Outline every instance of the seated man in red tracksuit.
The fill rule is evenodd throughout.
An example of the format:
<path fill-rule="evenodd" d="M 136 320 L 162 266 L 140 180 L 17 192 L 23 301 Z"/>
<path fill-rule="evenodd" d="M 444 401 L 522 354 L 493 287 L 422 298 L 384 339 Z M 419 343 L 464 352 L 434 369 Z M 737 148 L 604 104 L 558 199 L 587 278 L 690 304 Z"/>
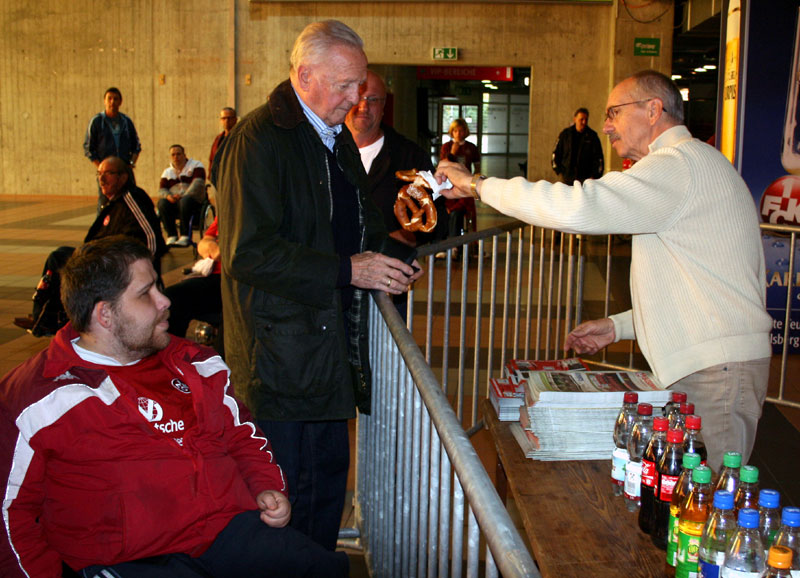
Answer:
<path fill-rule="evenodd" d="M 345 553 L 327 551 L 287 525 L 292 512 L 282 471 L 274 461 L 269 444 L 251 422 L 245 421 L 239 405 L 229 392 L 228 368 L 212 350 L 167 334 L 169 301 L 158 289 L 149 249 L 135 240 L 117 235 L 89 243 L 78 249 L 62 270 L 62 300 L 71 321 L 53 339 L 49 348 L 13 370 L 0 382 L 0 479 L 3 485 L 3 530 L 0 534 L 0 576 L 56 578 L 71 570 L 85 577 L 130 577 L 347 576 L 349 563 Z"/>

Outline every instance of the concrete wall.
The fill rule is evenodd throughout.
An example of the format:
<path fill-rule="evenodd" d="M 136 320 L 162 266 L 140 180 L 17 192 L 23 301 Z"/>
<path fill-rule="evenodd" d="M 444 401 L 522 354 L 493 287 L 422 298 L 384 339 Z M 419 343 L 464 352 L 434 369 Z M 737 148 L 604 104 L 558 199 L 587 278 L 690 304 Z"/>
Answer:
<path fill-rule="evenodd" d="M 212 139 L 218 130 L 218 110 L 223 106 L 234 105 L 241 115 L 263 103 L 273 87 L 288 76 L 288 58 L 295 36 L 310 21 L 334 17 L 348 23 L 364 38 L 369 61 L 380 65 L 430 65 L 433 46 L 458 46 L 460 65 L 524 66 L 532 68 L 529 161 L 531 178 L 550 178 L 549 153 L 557 133 L 570 122 L 575 107 L 586 106 L 591 110 L 590 124 L 599 130 L 609 88 L 628 72 L 649 67 L 670 71 L 672 0 L 657 0 L 631 15 L 615 2 L 593 5 L 566 3 L 468 3 L 455 6 L 451 3 L 359 2 L 249 2 L 245 0 L 194 0 L 180 3 L 157 0 L 85 0 L 80 2 L 45 0 L 29 3 L 0 0 L 0 177 L 0 194 L 94 194 L 94 168 L 83 155 L 82 141 L 90 117 L 102 109 L 103 91 L 115 85 L 123 92 L 122 111 L 134 120 L 144 147 L 136 170 L 138 184 L 155 195 L 159 175 L 168 163 L 168 145 L 183 143 L 188 155 L 206 162 Z M 661 37 L 661 57 L 633 57 L 633 37 Z M 414 79 L 398 79 L 397 90 L 412 94 L 407 84 Z"/>

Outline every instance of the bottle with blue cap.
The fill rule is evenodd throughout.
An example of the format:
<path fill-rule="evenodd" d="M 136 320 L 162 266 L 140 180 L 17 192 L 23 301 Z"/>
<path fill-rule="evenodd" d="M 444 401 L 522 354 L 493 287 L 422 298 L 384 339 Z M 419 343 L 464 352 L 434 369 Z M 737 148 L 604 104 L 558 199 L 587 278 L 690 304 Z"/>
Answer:
<path fill-rule="evenodd" d="M 724 563 L 727 549 L 737 528 L 736 516 L 734 510 L 734 497 L 732 492 L 725 490 L 717 490 L 714 494 L 712 510 L 704 526 L 699 551 L 699 568 L 700 576 L 704 578 L 719 578 L 721 568 Z"/>
<path fill-rule="evenodd" d="M 737 530 L 727 550 L 724 565 L 721 571 L 722 578 L 761 578 L 766 570 L 766 563 L 765 552 L 758 528 L 759 524 L 759 515 L 757 510 L 750 508 L 739 509 Z"/>
<path fill-rule="evenodd" d="M 800 508 L 794 507 L 784 507 L 782 514 L 781 525 L 775 537 L 774 545 L 788 547 L 793 553 L 791 568 L 791 574 L 792 578 L 800 578 Z"/>
<path fill-rule="evenodd" d="M 780 500 L 780 496 L 778 491 L 771 489 L 762 489 L 759 494 L 759 517 L 760 515 L 759 529 L 765 550 L 768 552 L 774 541 L 775 536 L 781 524 Z"/>

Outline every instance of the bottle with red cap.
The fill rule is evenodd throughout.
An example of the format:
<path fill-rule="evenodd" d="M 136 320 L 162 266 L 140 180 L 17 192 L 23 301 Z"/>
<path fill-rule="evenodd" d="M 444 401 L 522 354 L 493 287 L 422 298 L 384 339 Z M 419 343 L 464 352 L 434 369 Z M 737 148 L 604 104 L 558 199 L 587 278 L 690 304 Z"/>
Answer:
<path fill-rule="evenodd" d="M 658 487 L 656 491 L 654 525 L 650 535 L 653 543 L 664 551 L 667 545 L 667 537 L 670 508 L 673 490 L 677 482 L 682 469 L 683 447 L 683 431 L 679 429 L 669 429 L 667 433 L 667 445 L 657 467 L 659 476 Z"/>
<path fill-rule="evenodd" d="M 640 529 L 649 535 L 654 527 L 655 505 L 655 491 L 657 487 L 658 477 L 657 465 L 663 454 L 667 444 L 668 419 L 664 417 L 656 417 L 653 421 L 653 433 L 642 458 L 642 464 L 640 498 L 641 505 L 638 520 Z"/>
<path fill-rule="evenodd" d="M 707 465 L 707 450 L 703 440 L 701 432 L 702 426 L 701 416 L 693 415 L 686 415 L 685 424 L 684 451 L 698 453 L 701 457 L 701 465 Z"/>
<path fill-rule="evenodd" d="M 663 415 L 671 420 L 671 413 L 678 413 L 679 411 L 680 404 L 688 401 L 687 394 L 681 391 L 673 391 L 671 394 L 671 398 L 669 402 L 666 403 L 663 409 Z"/>
<path fill-rule="evenodd" d="M 617 418 L 615 425 L 613 437 L 614 438 L 615 448 L 612 453 L 612 467 L 611 471 L 612 487 L 615 495 L 622 495 L 625 481 L 625 468 L 629 460 L 629 456 L 627 446 L 628 441 L 637 411 L 638 394 L 634 392 L 625 392 L 623 400 L 623 405 Z"/>
<path fill-rule="evenodd" d="M 688 415 L 694 414 L 694 404 L 687 402 L 680 404 L 679 411 L 677 414 L 673 414 L 674 419 L 670 423 L 670 429 L 678 429 L 685 430 L 685 420 Z"/>
<path fill-rule="evenodd" d="M 626 505 L 629 511 L 636 511 L 640 504 L 640 494 L 642 463 L 642 457 L 652 435 L 653 428 L 652 405 L 648 403 L 639 403 L 637 412 L 628 442 L 629 461 L 626 466 L 626 476 L 624 490 Z"/>

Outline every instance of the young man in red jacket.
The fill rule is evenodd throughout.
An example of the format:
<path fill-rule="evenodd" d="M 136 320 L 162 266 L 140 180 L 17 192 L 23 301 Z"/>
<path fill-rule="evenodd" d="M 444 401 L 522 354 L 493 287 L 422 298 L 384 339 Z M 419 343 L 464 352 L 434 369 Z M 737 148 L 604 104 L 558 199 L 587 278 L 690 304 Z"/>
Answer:
<path fill-rule="evenodd" d="M 274 460 L 269 443 L 252 423 L 244 420 L 239 404 L 229 393 L 228 368 L 213 351 L 167 334 L 169 300 L 158 290 L 149 250 L 135 240 L 118 236 L 91 242 L 78 249 L 62 271 L 62 299 L 71 322 L 58 332 L 48 348 L 0 380 L 0 479 L 3 483 L 4 532 L 0 536 L 0 576 L 62 577 L 62 564 L 84 576 L 159 577 L 310 576 L 347 576 L 348 563 L 346 554 L 327 551 L 287 525 L 291 514 L 283 473 Z"/>

